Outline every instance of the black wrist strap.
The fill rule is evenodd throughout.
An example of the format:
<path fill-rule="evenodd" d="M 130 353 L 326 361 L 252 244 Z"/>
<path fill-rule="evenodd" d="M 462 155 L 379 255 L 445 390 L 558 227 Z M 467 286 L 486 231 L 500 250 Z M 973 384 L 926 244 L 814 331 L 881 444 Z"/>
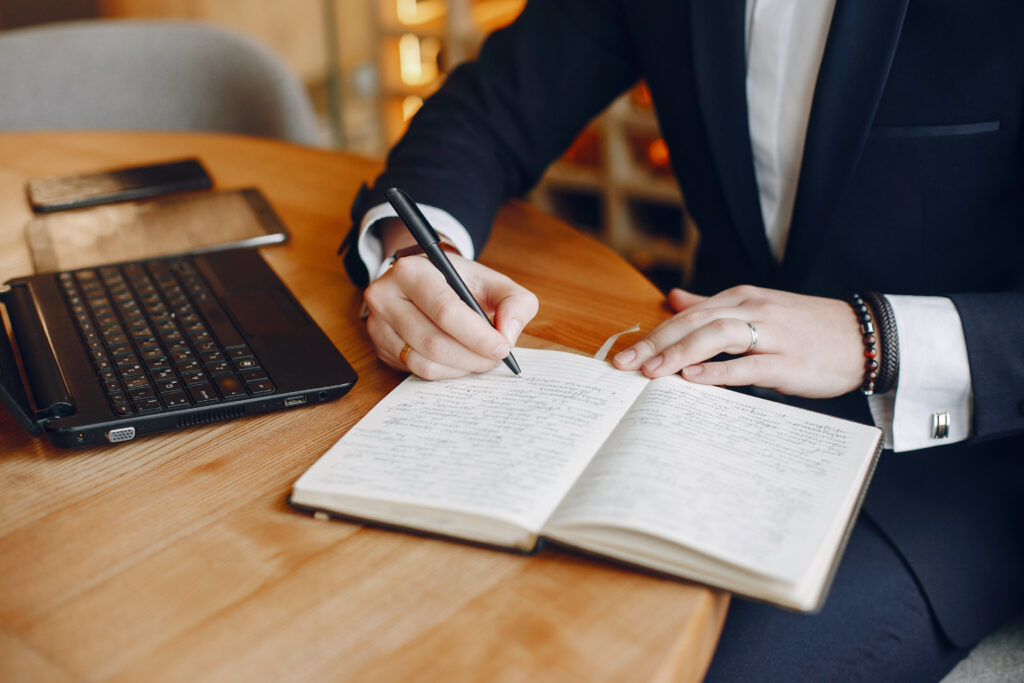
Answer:
<path fill-rule="evenodd" d="M 888 299 L 880 293 L 872 291 L 864 294 L 863 298 L 871 307 L 875 315 L 877 326 L 877 330 L 881 344 L 881 355 L 875 389 L 876 393 L 884 393 L 896 387 L 898 382 L 899 362 L 899 344 L 898 333 L 894 315 Z"/>

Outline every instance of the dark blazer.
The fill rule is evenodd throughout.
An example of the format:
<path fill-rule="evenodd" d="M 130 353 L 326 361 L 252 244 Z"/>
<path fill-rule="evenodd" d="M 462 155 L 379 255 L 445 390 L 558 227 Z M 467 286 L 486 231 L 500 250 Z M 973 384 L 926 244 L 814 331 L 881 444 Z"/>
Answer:
<path fill-rule="evenodd" d="M 884 452 L 864 509 L 899 549 L 921 583 L 945 632 L 956 644 L 969 644 L 1024 607 L 1024 78 L 1024 4 L 1018 0 L 837 0 L 813 103 L 788 246 L 783 263 L 774 262 L 765 237 L 753 167 L 745 97 L 744 0 L 534 0 L 512 26 L 494 34 L 483 47 L 478 62 L 457 68 L 417 115 L 374 189 L 361 192 L 353 208 L 354 221 L 382 199 L 382 189 L 400 184 L 421 202 L 443 207 L 463 223 L 482 248 L 499 205 L 531 188 L 547 165 L 563 152 L 586 122 L 640 77 L 648 82 L 677 177 L 702 236 L 693 289 L 708 294 L 743 282 L 830 297 L 857 290 L 951 297 L 960 314 L 968 347 L 974 392 L 973 438 L 964 443 L 905 453 Z M 800 405 L 869 422 L 865 398 L 852 394 L 829 401 L 793 400 Z M 365 282 L 366 272 L 350 248 L 347 261 L 356 282 Z"/>

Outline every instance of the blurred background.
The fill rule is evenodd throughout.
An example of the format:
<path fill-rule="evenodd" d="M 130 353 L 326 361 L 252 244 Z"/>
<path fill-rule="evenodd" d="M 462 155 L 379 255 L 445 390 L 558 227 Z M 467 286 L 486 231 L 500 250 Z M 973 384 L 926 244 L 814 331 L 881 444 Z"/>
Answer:
<path fill-rule="evenodd" d="M 474 57 L 486 34 L 511 22 L 524 7 L 524 0 L 226 0 L 0 0 L 0 30 L 78 19 L 157 18 L 189 19 L 220 25 L 246 34 L 274 50 L 302 81 L 317 110 L 322 145 L 380 159 L 404 130 L 407 121 L 456 64 Z M 685 283 L 698 237 L 671 173 L 667 148 L 660 136 L 646 87 L 640 82 L 593 121 L 561 159 L 551 167 L 528 200 L 603 241 L 634 264 L 662 289 Z"/>

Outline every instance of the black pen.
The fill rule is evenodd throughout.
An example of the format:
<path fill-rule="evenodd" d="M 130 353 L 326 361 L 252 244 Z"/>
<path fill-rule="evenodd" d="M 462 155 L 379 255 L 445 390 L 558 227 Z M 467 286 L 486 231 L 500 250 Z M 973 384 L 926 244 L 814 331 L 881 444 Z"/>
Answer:
<path fill-rule="evenodd" d="M 439 245 L 440 238 L 410 196 L 400 189 L 393 187 L 386 191 L 386 197 L 433 265 L 440 271 L 457 295 L 478 314 L 490 322 L 488 317 L 461 278 Z M 517 376 L 522 373 L 511 352 L 503 360 L 507 367 Z"/>

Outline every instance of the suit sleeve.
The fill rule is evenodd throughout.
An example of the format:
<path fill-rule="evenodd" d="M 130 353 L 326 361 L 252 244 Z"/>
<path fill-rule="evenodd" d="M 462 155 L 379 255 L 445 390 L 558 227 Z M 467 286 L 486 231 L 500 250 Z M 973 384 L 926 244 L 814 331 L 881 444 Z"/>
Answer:
<path fill-rule="evenodd" d="M 386 169 L 371 188 L 364 187 L 357 196 L 351 211 L 354 224 L 346 243 L 354 243 L 365 211 L 383 202 L 385 189 L 395 186 L 405 189 L 416 201 L 446 210 L 468 230 L 478 253 L 487 239 L 496 211 L 508 198 L 525 194 L 537 181 L 545 168 L 569 146 L 584 125 L 638 78 L 638 68 L 626 32 L 625 18 L 615 0 L 532 0 L 513 24 L 492 34 L 483 44 L 478 60 L 456 67 L 438 92 L 427 100 L 389 155 Z M 356 284 L 365 285 L 369 275 L 355 248 L 349 248 L 345 264 Z"/>
<path fill-rule="evenodd" d="M 985 440 L 1024 432 L 1024 290 L 996 293 L 958 294 L 951 296 L 961 318 L 968 353 L 974 398 L 974 440 Z"/>

